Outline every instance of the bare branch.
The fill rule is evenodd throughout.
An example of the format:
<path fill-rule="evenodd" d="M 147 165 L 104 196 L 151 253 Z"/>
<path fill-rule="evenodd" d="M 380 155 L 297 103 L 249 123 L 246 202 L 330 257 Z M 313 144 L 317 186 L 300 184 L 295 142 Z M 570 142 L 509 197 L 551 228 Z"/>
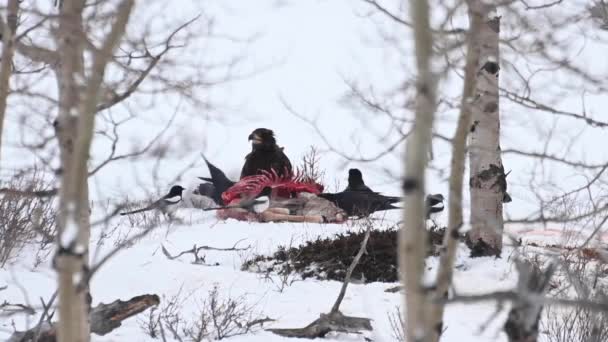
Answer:
<path fill-rule="evenodd" d="M 97 110 L 98 112 L 109 108 L 125 100 L 133 94 L 154 68 L 165 54 L 172 49 L 177 48 L 182 46 L 171 45 L 173 38 L 181 31 L 199 19 L 201 16 L 200 14 L 181 25 L 171 32 L 164 43 L 164 48 L 161 52 L 154 56 L 147 50 L 145 52 L 144 57 L 150 58 L 151 60 L 147 67 L 139 75 L 127 88 L 124 92 L 120 94 L 112 93 L 109 100 L 97 105 Z"/>
<path fill-rule="evenodd" d="M 590 164 L 583 162 L 577 161 L 573 161 L 563 158 L 549 154 L 540 152 L 531 152 L 523 151 L 515 149 L 506 149 L 501 151 L 504 154 L 512 154 L 527 157 L 533 158 L 541 160 L 547 160 L 564 164 L 572 167 L 590 169 L 598 169 L 605 168 L 608 164 L 608 163 L 598 164 Z"/>
<path fill-rule="evenodd" d="M 501 95 L 506 98 L 513 102 L 521 105 L 527 108 L 538 110 L 550 113 L 557 115 L 576 119 L 581 120 L 585 122 L 592 127 L 604 128 L 608 128 L 608 122 L 600 121 L 587 116 L 584 112 L 582 114 L 561 110 L 542 104 L 535 100 L 534 100 L 527 96 L 521 96 L 513 92 L 509 91 L 505 89 L 501 89 Z"/>
<path fill-rule="evenodd" d="M 23 190 L 4 188 L 0 188 L 0 194 L 6 194 L 19 196 L 30 197 L 36 197 L 40 198 L 57 196 L 58 192 L 58 188 L 54 188 L 49 190 L 43 190 L 33 191 Z"/>

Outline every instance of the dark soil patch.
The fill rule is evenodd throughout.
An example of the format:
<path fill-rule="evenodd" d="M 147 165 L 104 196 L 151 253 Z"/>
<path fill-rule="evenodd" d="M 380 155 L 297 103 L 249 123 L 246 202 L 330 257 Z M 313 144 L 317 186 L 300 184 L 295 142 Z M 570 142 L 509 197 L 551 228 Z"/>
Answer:
<path fill-rule="evenodd" d="M 295 248 L 280 247 L 272 256 L 258 256 L 242 265 L 242 269 L 260 272 L 275 272 L 281 274 L 296 272 L 304 279 L 309 278 L 326 279 L 343 281 L 347 269 L 359 249 L 365 233 L 364 231 L 339 234 L 332 238 L 318 239 Z M 397 258 L 398 230 L 375 231 L 371 232 L 366 251 L 353 273 L 352 279 L 367 282 L 398 282 L 398 273 Z M 437 255 L 443 239 L 445 228 L 430 230 L 428 255 Z"/>
<path fill-rule="evenodd" d="M 472 241 L 467 233 L 465 242 L 467 246 L 470 250 L 470 258 L 484 257 L 491 256 L 500 257 L 501 253 L 501 250 L 496 248 L 482 240 L 483 239 L 478 239 L 478 241 Z"/>

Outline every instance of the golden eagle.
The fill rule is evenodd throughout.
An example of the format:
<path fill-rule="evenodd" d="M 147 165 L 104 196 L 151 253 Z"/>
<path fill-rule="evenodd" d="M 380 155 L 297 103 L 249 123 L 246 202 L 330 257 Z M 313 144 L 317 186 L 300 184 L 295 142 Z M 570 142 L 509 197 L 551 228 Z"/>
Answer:
<path fill-rule="evenodd" d="M 263 128 L 258 128 L 249 135 L 248 140 L 252 142 L 252 151 L 246 156 L 244 165 L 241 174 L 241 179 L 245 177 L 260 174 L 264 171 L 271 172 L 273 170 L 280 176 L 289 176 L 292 172 L 292 166 L 287 156 L 283 153 L 283 149 L 277 145 L 273 130 Z"/>

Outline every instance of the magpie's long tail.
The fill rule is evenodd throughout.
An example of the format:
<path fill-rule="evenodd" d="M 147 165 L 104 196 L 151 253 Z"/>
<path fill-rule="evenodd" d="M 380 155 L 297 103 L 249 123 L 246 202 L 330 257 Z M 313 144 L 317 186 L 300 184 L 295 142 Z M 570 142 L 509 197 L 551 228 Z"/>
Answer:
<path fill-rule="evenodd" d="M 404 209 L 401 207 L 395 206 L 391 204 L 389 204 L 384 206 L 379 210 L 385 210 L 400 209 Z"/>
<path fill-rule="evenodd" d="M 153 207 L 149 206 L 144 208 L 132 211 L 127 212 L 123 212 L 119 214 L 121 215 L 129 215 L 142 212 L 148 211 L 153 209 Z"/>
<path fill-rule="evenodd" d="M 204 181 L 211 182 L 213 182 L 212 178 L 206 177 L 197 177 L 200 179 Z"/>
<path fill-rule="evenodd" d="M 392 204 L 395 203 L 404 201 L 403 200 L 403 198 L 398 196 L 384 196 L 387 201 Z"/>

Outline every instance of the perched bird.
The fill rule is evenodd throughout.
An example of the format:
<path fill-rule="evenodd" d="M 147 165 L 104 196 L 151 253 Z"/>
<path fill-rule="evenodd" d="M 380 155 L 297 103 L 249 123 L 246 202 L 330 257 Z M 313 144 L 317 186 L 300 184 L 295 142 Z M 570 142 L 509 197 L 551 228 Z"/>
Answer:
<path fill-rule="evenodd" d="M 224 172 L 214 165 L 208 161 L 204 155 L 202 155 L 203 158 L 208 167 L 209 171 L 211 177 L 197 177 L 200 179 L 211 183 L 201 183 L 197 189 L 196 193 L 200 195 L 205 196 L 212 198 L 215 203 L 219 205 L 224 205 L 221 194 L 235 184 L 235 182 L 231 180 L 226 176 Z"/>
<path fill-rule="evenodd" d="M 430 220 L 430 215 L 436 213 L 440 212 L 444 210 L 444 206 L 443 202 L 445 197 L 441 194 L 434 194 L 432 195 L 427 195 L 425 202 L 427 210 L 426 214 L 426 218 Z"/>
<path fill-rule="evenodd" d="M 377 211 L 396 209 L 402 209 L 401 207 L 393 205 L 404 200 L 402 197 L 392 196 L 387 196 L 371 191 L 345 191 L 338 193 L 322 193 L 317 196 L 328 200 L 332 202 L 339 208 L 345 211 L 348 216 L 354 216 L 365 217 Z M 444 210 L 443 202 L 444 198 L 442 194 L 427 195 L 425 202 L 426 206 L 426 218 L 430 220 L 430 215 Z"/>
<path fill-rule="evenodd" d="M 251 133 L 248 138 L 252 143 L 252 151 L 246 156 L 244 165 L 241 174 L 241 179 L 245 177 L 259 174 L 263 171 L 272 172 L 272 169 L 281 177 L 292 173 L 292 166 L 287 156 L 283 152 L 283 148 L 278 147 L 273 131 L 265 128 L 258 128 Z"/>
<path fill-rule="evenodd" d="M 358 169 L 354 168 L 349 170 L 348 182 L 348 186 L 346 187 L 345 191 L 360 191 L 373 192 L 370 188 L 366 186 L 363 180 L 361 171 Z"/>
<path fill-rule="evenodd" d="M 375 192 L 359 191 L 344 191 L 337 193 L 321 193 L 318 196 L 334 203 L 339 208 L 345 211 L 348 216 L 358 216 L 363 217 L 368 216 L 374 212 L 393 209 L 401 209 L 393 204 L 402 201 L 401 197 L 397 197 L 385 196 Z"/>
<path fill-rule="evenodd" d="M 218 210 L 223 209 L 235 209 L 237 208 L 244 209 L 250 212 L 257 213 L 261 213 L 270 207 L 270 200 L 271 188 L 266 186 L 257 196 L 251 198 L 241 199 L 238 203 L 231 205 L 212 208 L 205 208 L 204 211 Z"/>
<path fill-rule="evenodd" d="M 379 193 L 375 192 L 367 186 L 366 186 L 362 176 L 362 172 L 359 169 L 353 168 L 348 171 L 348 185 L 344 191 L 337 193 L 324 193 L 317 195 L 333 203 L 339 208 L 346 212 L 347 216 L 354 216 L 365 217 L 376 211 L 395 209 L 401 208 L 392 204 L 402 201 L 402 197 L 385 196 Z"/>
<path fill-rule="evenodd" d="M 176 186 L 172 186 L 168 194 L 144 208 L 132 211 L 126 212 L 121 213 L 120 215 L 128 215 L 147 211 L 154 210 L 159 210 L 165 214 L 169 214 L 175 210 L 176 206 L 182 199 L 182 195 L 184 188 L 178 185 L 174 185 Z"/>

